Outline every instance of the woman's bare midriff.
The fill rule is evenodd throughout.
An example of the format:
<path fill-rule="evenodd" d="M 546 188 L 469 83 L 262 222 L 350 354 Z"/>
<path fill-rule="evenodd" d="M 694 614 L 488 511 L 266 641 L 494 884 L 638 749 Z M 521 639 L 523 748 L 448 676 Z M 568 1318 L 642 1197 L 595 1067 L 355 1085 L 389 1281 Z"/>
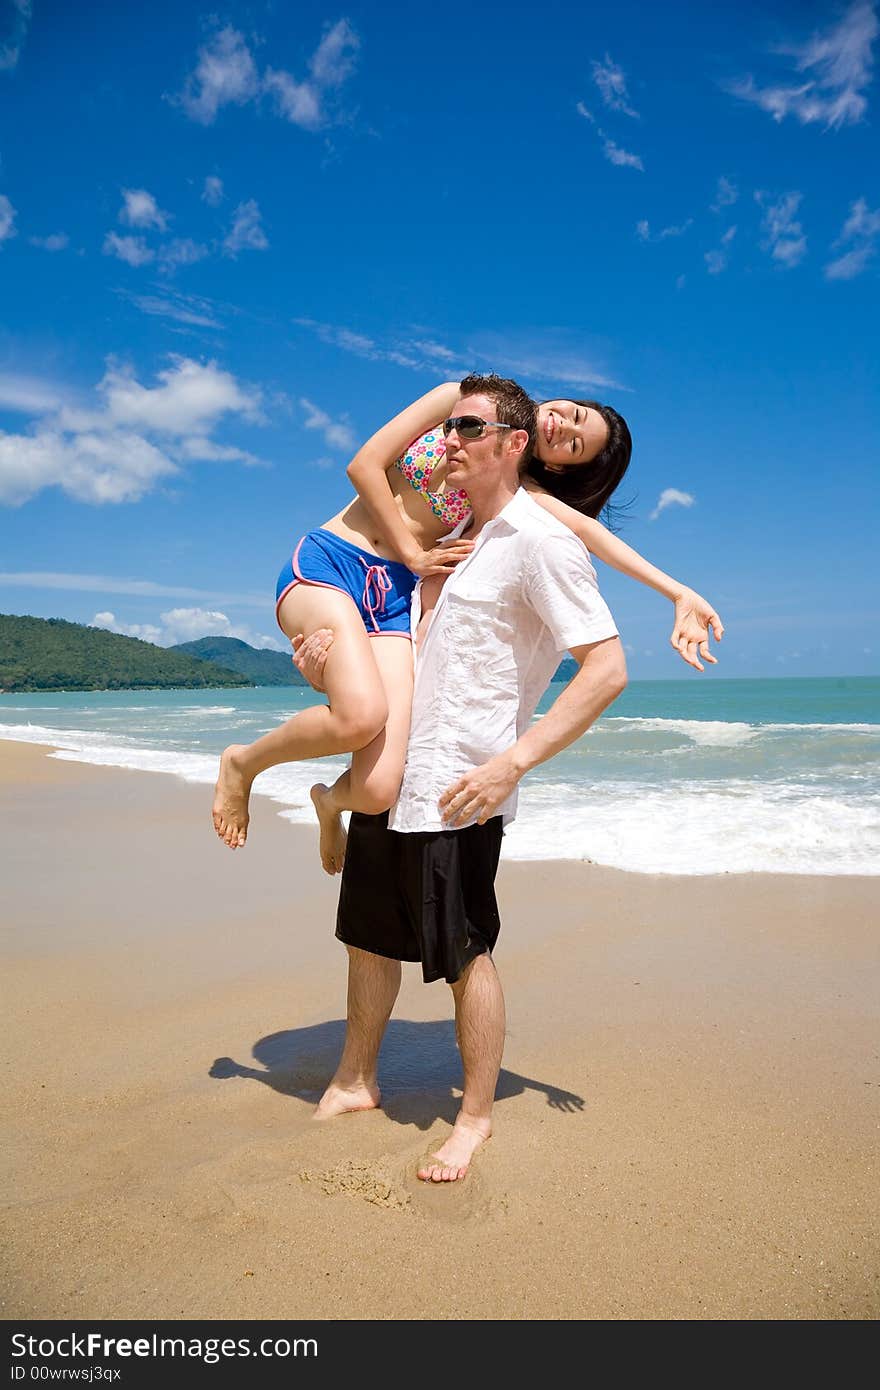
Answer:
<path fill-rule="evenodd" d="M 358 497 L 328 521 L 323 523 L 321 529 L 327 530 L 360 548 L 389 560 L 399 560 L 398 556 L 391 553 L 363 501 Z M 427 550 L 449 530 L 431 511 L 423 498 L 403 479 L 404 492 L 397 487 L 399 475 L 392 470 L 388 476 L 395 502 L 408 529 L 420 546 Z"/>

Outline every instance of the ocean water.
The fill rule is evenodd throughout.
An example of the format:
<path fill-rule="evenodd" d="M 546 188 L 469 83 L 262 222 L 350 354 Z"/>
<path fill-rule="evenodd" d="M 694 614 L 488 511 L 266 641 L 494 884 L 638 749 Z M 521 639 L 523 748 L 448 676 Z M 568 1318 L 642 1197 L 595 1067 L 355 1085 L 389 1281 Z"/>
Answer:
<path fill-rule="evenodd" d="M 710 674 L 683 681 L 635 682 L 587 735 L 523 781 L 518 819 L 504 837 L 504 858 L 587 860 L 632 871 L 701 874 L 723 872 L 790 872 L 820 874 L 875 874 L 880 872 L 880 678 L 717 680 Z M 209 786 L 216 777 L 217 755 L 229 742 L 247 742 L 321 697 L 295 688 L 246 690 L 56 693 L 0 696 L 0 738 L 57 744 L 62 759 L 171 774 Z M 313 821 L 308 786 L 344 769 L 340 759 L 277 767 L 258 779 L 254 791 L 277 802 L 280 814 L 295 822 Z M 538 708 L 542 713 L 562 687 L 555 685 Z"/>

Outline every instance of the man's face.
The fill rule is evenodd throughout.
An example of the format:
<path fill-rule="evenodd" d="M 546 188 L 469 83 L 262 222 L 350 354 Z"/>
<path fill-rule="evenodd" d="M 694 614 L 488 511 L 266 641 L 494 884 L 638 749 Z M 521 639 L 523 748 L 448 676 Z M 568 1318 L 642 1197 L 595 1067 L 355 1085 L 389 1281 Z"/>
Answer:
<path fill-rule="evenodd" d="M 446 454 L 448 462 L 447 483 L 451 486 L 469 491 L 474 487 L 478 490 L 493 486 L 501 478 L 509 452 L 507 445 L 510 430 L 488 429 L 480 439 L 463 439 L 455 429 L 446 438 Z M 497 421 L 496 406 L 490 398 L 481 393 L 459 398 L 452 413 L 456 416 L 472 415 L 487 421 Z"/>

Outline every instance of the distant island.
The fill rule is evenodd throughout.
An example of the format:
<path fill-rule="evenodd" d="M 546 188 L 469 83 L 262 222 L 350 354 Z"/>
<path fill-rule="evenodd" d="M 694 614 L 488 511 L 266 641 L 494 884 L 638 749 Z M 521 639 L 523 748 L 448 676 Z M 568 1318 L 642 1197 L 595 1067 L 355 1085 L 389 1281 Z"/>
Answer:
<path fill-rule="evenodd" d="M 183 653 L 202 661 L 212 662 L 245 676 L 250 683 L 257 686 L 306 686 L 307 682 L 292 664 L 291 655 L 269 649 L 257 649 L 239 639 L 222 636 L 211 636 L 180 644 L 167 650 Z"/>
<path fill-rule="evenodd" d="M 142 640 L 59 619 L 44 619 L 27 616 L 0 615 L 0 692 L 59 691 L 138 689 L 240 687 L 253 684 L 241 672 L 196 657 L 179 650 L 162 648 Z"/>
<path fill-rule="evenodd" d="M 307 683 L 286 653 L 253 647 L 238 638 L 211 636 L 167 648 L 102 629 L 62 620 L 0 614 L 0 693 L 54 690 L 193 689 L 228 687 L 305 687 Z M 552 680 L 569 680 L 578 668 L 572 658 L 565 657 Z"/>

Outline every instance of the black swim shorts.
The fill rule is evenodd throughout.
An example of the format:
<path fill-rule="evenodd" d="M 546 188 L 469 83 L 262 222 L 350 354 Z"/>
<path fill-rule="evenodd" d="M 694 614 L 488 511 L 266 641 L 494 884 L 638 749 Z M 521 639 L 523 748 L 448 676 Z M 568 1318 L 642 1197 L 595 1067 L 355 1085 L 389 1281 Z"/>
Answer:
<path fill-rule="evenodd" d="M 472 959 L 493 949 L 501 926 L 494 888 L 503 830 L 502 817 L 458 830 L 403 833 L 387 829 L 387 812 L 375 816 L 352 813 L 338 905 L 336 937 L 349 946 L 400 961 L 421 961 L 425 983 L 443 978 L 453 984 Z"/>

